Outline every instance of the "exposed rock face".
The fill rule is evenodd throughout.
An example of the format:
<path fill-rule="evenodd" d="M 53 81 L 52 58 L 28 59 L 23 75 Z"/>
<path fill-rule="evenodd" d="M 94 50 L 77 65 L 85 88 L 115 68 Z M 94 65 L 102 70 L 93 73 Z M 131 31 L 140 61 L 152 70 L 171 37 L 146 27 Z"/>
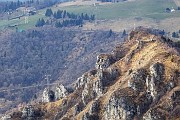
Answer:
<path fill-rule="evenodd" d="M 110 66 L 114 61 L 112 57 L 112 56 L 106 54 L 102 54 L 98 56 L 97 55 L 96 69 L 104 69 Z"/>
<path fill-rule="evenodd" d="M 92 86 L 94 87 L 92 88 L 94 96 L 101 96 L 103 92 L 103 88 L 102 79 L 98 79 L 98 80 L 94 82 Z"/>
<path fill-rule="evenodd" d="M 90 110 L 88 112 L 84 113 L 83 118 L 82 116 L 82 120 L 99 120 L 99 116 L 98 115 L 100 108 L 99 109 L 100 104 L 99 106 L 99 102 L 100 101 L 96 100 L 94 101 L 93 102 L 91 106 L 90 105 Z"/>
<path fill-rule="evenodd" d="M 153 99 L 152 98 L 148 93 L 144 93 L 144 94 L 137 98 L 136 99 L 136 104 L 137 108 L 136 106 L 137 110 L 137 116 L 140 116 L 144 114 L 149 108 L 151 104 Z"/>
<path fill-rule="evenodd" d="M 11 120 L 12 119 L 10 115 L 6 115 L 2 117 L 1 120 Z"/>
<path fill-rule="evenodd" d="M 180 87 L 176 87 L 170 91 L 168 95 L 168 97 L 163 98 L 160 100 L 160 104 L 158 105 L 156 105 L 152 108 L 151 108 L 144 114 L 143 119 L 145 120 L 149 119 L 147 120 L 162 120 L 160 119 L 164 120 L 167 119 L 171 120 L 172 118 L 172 120 L 180 117 L 180 106 L 179 108 L 180 100 L 179 102 L 180 98 Z M 165 113 L 166 111 L 166 115 Z"/>
<path fill-rule="evenodd" d="M 82 99 L 84 104 L 88 104 L 86 103 L 88 102 L 96 97 L 98 97 L 102 95 L 103 91 L 103 87 L 102 80 L 104 80 L 100 77 L 98 77 L 97 80 L 91 81 L 90 83 L 90 81 L 85 84 L 82 94 Z"/>
<path fill-rule="evenodd" d="M 84 74 L 76 80 L 78 81 L 76 82 L 74 87 L 76 88 L 74 89 L 77 89 L 86 83 L 87 83 L 88 77 L 88 75 L 86 74 Z"/>
<path fill-rule="evenodd" d="M 75 105 L 74 114 L 75 115 L 79 114 L 83 109 L 85 105 L 84 105 L 82 101 L 80 102 L 79 103 Z"/>
<path fill-rule="evenodd" d="M 159 88 L 160 85 L 163 81 L 164 68 L 163 64 L 159 63 L 156 63 L 150 66 L 150 73 L 151 79 L 149 76 L 146 80 L 147 90 L 147 92 L 150 92 L 152 97 L 155 99 L 159 96 L 159 92 L 161 91 Z"/>
<path fill-rule="evenodd" d="M 103 92 L 103 86 L 104 88 L 103 84 L 104 78 L 104 73 L 102 69 L 101 69 L 97 71 L 97 76 L 96 74 L 97 79 L 98 80 L 94 81 L 92 86 L 94 87 L 92 88 L 94 96 L 101 96 Z"/>
<path fill-rule="evenodd" d="M 128 80 L 128 87 L 129 87 L 136 91 L 143 91 L 144 89 L 145 82 L 146 76 L 146 71 L 142 69 L 138 69 L 140 70 L 135 71 L 130 74 L 130 80 Z"/>
<path fill-rule="evenodd" d="M 164 114 L 161 112 L 157 110 L 151 110 L 147 112 L 143 117 L 144 120 L 165 120 L 166 119 L 165 114 Z"/>
<path fill-rule="evenodd" d="M 61 84 L 59 84 L 55 89 L 55 100 L 58 100 L 63 98 L 67 96 L 68 94 L 68 92 L 65 87 Z"/>
<path fill-rule="evenodd" d="M 82 118 L 82 120 L 94 120 L 92 119 L 91 118 L 88 112 L 84 114 Z"/>
<path fill-rule="evenodd" d="M 90 110 L 83 114 L 82 119 L 80 120 L 99 120 L 99 118 L 98 113 L 100 109 L 99 106 L 100 108 L 99 102 L 100 101 L 96 100 L 91 104 L 90 109 Z"/>
<path fill-rule="evenodd" d="M 56 101 L 65 97 L 69 94 L 67 90 L 62 84 L 58 84 L 55 89 L 55 93 L 54 91 L 49 89 L 50 88 L 45 88 L 43 92 L 42 101 L 43 102 L 51 102 Z"/>
<path fill-rule="evenodd" d="M 173 93 L 171 97 L 171 98 L 173 101 L 180 100 L 180 89 L 173 91 Z"/>
<path fill-rule="evenodd" d="M 24 107 L 21 113 L 22 115 L 22 119 L 25 120 L 23 119 L 28 120 L 35 120 L 40 119 L 43 115 L 44 113 L 39 109 L 34 106 L 30 105 L 26 105 L 28 106 Z"/>
<path fill-rule="evenodd" d="M 74 85 L 74 88 L 77 89 L 81 87 L 87 83 L 87 82 L 91 81 L 92 77 L 94 77 L 98 75 L 98 76 L 102 76 L 100 72 L 97 71 L 99 70 L 91 70 L 91 71 L 84 74 L 80 77 L 79 77 Z"/>
<path fill-rule="evenodd" d="M 118 78 L 120 74 L 120 71 L 115 67 L 110 67 L 105 70 L 108 72 L 105 72 L 109 75 L 106 75 L 106 80 L 107 78 L 106 83 L 110 82 L 111 84 L 112 82 L 112 81 L 116 80 L 117 76 Z"/>
<path fill-rule="evenodd" d="M 53 91 L 48 89 L 49 88 L 45 88 L 45 90 L 43 92 L 42 102 L 51 102 L 55 100 L 55 95 Z"/>
<path fill-rule="evenodd" d="M 85 113 L 82 118 L 82 120 L 98 120 L 99 118 L 99 116 L 93 115 L 88 114 L 90 113 Z"/>
<path fill-rule="evenodd" d="M 102 69 L 97 70 L 95 77 L 97 78 L 92 77 L 88 77 L 87 81 L 84 86 L 84 88 L 82 94 L 82 99 L 85 105 L 87 101 L 89 102 L 90 100 L 100 96 L 103 95 L 104 88 L 114 81 L 119 75 L 119 71 L 117 69 L 113 68 L 109 68 L 104 70 Z"/>
<path fill-rule="evenodd" d="M 61 119 L 63 120 L 67 119 L 84 120 L 133 120 L 137 119 L 152 120 L 175 120 L 180 118 L 180 85 L 180 57 L 177 50 L 168 47 L 169 43 L 165 40 L 161 41 L 162 38 L 153 34 L 157 33 L 150 34 L 145 31 L 138 31 L 133 32 L 129 40 L 120 47 L 127 50 L 115 51 L 114 55 L 118 54 L 118 57 L 111 55 L 104 54 L 98 56 L 96 64 L 96 69 L 88 72 L 82 75 L 77 81 L 74 86 L 76 90 L 72 93 L 67 95 L 65 87 L 61 85 L 56 89 L 59 89 L 55 93 L 55 98 L 61 100 L 54 103 L 52 109 L 53 112 L 47 111 L 47 115 L 52 115 L 49 117 L 41 117 L 44 119 L 53 119 L 57 120 Z M 54 93 L 48 93 L 51 90 L 45 89 L 43 96 L 44 101 L 48 102 L 51 101 L 50 96 Z M 118 61 L 113 60 L 114 57 Z M 49 110 L 49 105 L 47 109 Z M 122 55 L 120 54 L 123 51 Z"/>
<path fill-rule="evenodd" d="M 100 108 L 100 104 L 98 100 L 95 100 L 91 106 L 89 112 L 91 115 L 94 114 L 98 114 L 98 113 L 100 109 L 99 106 Z"/>
<path fill-rule="evenodd" d="M 136 105 L 134 101 L 133 101 L 135 96 L 134 95 L 135 93 L 130 89 L 123 89 L 118 91 L 111 97 L 111 98 L 108 103 L 105 109 L 105 111 L 103 119 L 106 120 L 132 120 L 135 115 L 137 111 L 136 110 Z M 125 92 L 129 91 L 130 90 L 129 94 Z"/>
<path fill-rule="evenodd" d="M 163 80 L 164 68 L 163 64 L 159 63 L 156 63 L 150 66 L 150 71 L 151 75 L 153 78 L 154 79 L 158 82 Z"/>
<path fill-rule="evenodd" d="M 34 108 L 30 105 L 29 105 L 25 107 L 24 108 L 22 112 L 22 118 L 28 119 L 31 118 L 35 117 L 35 113 Z"/>
<path fill-rule="evenodd" d="M 116 68 L 112 67 L 109 67 L 114 61 L 111 55 L 106 54 L 102 54 L 97 57 L 96 68 L 96 70 L 93 70 L 87 73 L 86 73 L 79 78 L 78 79 L 75 85 L 75 89 L 77 89 L 81 87 L 83 87 L 82 98 L 83 103 L 85 104 L 91 100 L 92 99 L 97 98 L 95 97 L 100 97 L 103 93 L 104 87 L 106 86 L 114 80 L 119 76 L 119 72 Z"/>
<path fill-rule="evenodd" d="M 89 93 L 89 88 L 88 88 L 88 85 L 86 83 L 84 87 L 84 88 L 82 93 L 82 100 L 84 104 L 87 104 L 87 102 L 86 101 L 91 101 L 89 99 L 91 99 L 91 97 L 94 97 L 89 95 L 90 93 Z M 89 96 L 88 95 L 89 95 Z"/>

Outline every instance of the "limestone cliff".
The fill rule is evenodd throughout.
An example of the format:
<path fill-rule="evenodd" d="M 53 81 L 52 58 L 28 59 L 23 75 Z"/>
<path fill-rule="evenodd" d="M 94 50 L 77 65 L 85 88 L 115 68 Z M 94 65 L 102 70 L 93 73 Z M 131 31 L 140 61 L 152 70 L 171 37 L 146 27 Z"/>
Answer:
<path fill-rule="evenodd" d="M 31 119 L 66 120 L 142 120 L 140 119 L 149 120 L 168 120 L 172 119 L 176 120 L 180 119 L 180 61 L 179 48 L 176 48 L 176 43 L 158 34 L 157 30 L 142 28 L 138 28 L 131 32 L 128 39 L 121 45 L 116 47 L 114 51 L 110 54 L 102 54 L 97 57 L 97 61 L 95 65 L 95 69 L 83 74 L 73 85 L 74 91 L 68 95 L 64 87 L 60 86 L 57 90 L 54 101 L 49 101 L 50 95 L 46 94 L 50 92 L 45 89 L 44 103 L 37 103 L 31 106 L 31 111 L 33 110 L 37 112 L 29 112 L 34 114 L 40 112 Z M 24 108 L 16 117 L 11 114 L 11 118 L 22 119 L 27 112 Z"/>

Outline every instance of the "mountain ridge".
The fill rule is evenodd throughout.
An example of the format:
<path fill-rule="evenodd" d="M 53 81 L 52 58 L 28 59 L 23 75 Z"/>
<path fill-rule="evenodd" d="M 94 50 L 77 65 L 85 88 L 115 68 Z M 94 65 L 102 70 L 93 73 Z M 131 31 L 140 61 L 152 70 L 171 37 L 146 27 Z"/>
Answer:
<path fill-rule="evenodd" d="M 32 116 L 28 116 L 27 111 L 22 107 L 22 111 L 16 112 L 20 115 L 16 119 L 30 118 L 31 119 L 47 119 L 51 120 L 54 119 L 69 120 L 73 119 L 82 120 L 95 120 L 99 119 L 106 120 L 115 120 L 124 119 L 128 120 L 137 119 L 149 119 L 153 120 L 160 119 L 179 119 L 180 103 L 179 104 L 180 86 L 180 70 L 179 72 L 180 63 L 179 48 L 176 48 L 177 45 L 169 39 L 161 35 L 159 31 L 152 29 L 139 27 L 132 31 L 126 41 L 115 49 L 111 54 L 102 54 L 98 56 L 95 66 L 96 68 L 84 74 L 78 78 L 76 83 L 74 83 L 74 91 L 69 92 L 66 96 L 61 99 L 52 99 L 48 93 L 44 95 L 48 101 L 41 103 L 37 103 L 31 106 L 33 112 Z M 61 93 L 65 92 L 60 88 Z M 57 88 L 55 94 L 57 93 Z"/>

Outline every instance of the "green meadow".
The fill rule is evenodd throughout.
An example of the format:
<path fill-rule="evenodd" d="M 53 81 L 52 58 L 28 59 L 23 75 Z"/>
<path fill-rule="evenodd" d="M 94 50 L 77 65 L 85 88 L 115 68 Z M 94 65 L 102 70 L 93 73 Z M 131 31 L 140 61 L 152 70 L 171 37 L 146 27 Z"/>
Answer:
<path fill-rule="evenodd" d="M 136 0 L 138 1 L 128 2 L 124 2 L 111 4 L 92 6 L 94 5 L 74 6 L 62 7 L 58 7 L 54 6 L 50 8 L 54 11 L 55 11 L 59 9 L 61 10 L 65 10 L 69 12 L 72 12 L 78 14 L 84 13 L 91 14 L 95 14 L 96 18 L 97 19 L 101 20 L 110 19 L 127 18 L 134 17 L 140 17 L 151 18 L 155 19 L 160 20 L 168 18 L 176 17 L 180 17 L 180 11 L 177 11 L 173 13 L 166 13 L 165 10 L 168 6 L 168 8 L 173 8 L 171 7 L 177 8 L 177 7 L 173 0 Z M 17 24 L 19 29 L 27 29 L 32 27 L 35 26 L 36 21 L 40 18 L 42 18 L 46 19 L 46 17 L 44 15 L 47 8 L 45 9 L 39 10 L 36 15 L 30 16 L 29 15 L 29 20 L 28 24 L 25 24 L 24 22 L 24 18 L 12 20 L 0 20 L 0 28 L 3 28 L 9 25 L 13 25 Z"/>

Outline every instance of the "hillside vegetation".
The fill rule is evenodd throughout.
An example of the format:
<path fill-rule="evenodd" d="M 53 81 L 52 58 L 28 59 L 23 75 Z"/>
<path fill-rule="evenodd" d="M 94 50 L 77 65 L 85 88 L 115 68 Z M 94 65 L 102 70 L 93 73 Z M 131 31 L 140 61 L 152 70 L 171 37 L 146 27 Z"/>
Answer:
<path fill-rule="evenodd" d="M 72 12 L 76 14 L 86 13 L 91 15 L 95 15 L 97 20 L 106 19 L 112 19 L 125 18 L 142 17 L 151 18 L 159 20 L 165 19 L 167 18 L 180 17 L 180 12 L 168 13 L 165 12 L 165 10 L 168 6 L 168 8 L 173 8 L 171 7 L 177 8 L 177 7 L 173 0 L 135 0 L 137 1 L 125 2 L 118 3 L 112 4 L 106 4 L 94 6 L 92 5 L 73 6 L 69 6 L 61 7 L 55 6 L 51 7 L 53 11 L 57 11 L 58 9 L 63 10 L 67 10 L 68 12 Z M 47 8 L 37 11 L 37 14 L 32 16 L 29 16 L 29 23 L 27 24 L 24 23 L 24 19 L 26 18 L 23 17 L 19 19 L 12 20 L 6 21 L 8 20 L 0 20 L 0 28 L 5 27 L 6 27 L 9 25 L 13 25 L 18 24 L 17 28 L 24 29 L 30 28 L 34 26 L 35 26 L 36 22 L 39 18 L 43 18 L 46 19 L 46 17 L 44 16 L 46 9 Z"/>
<path fill-rule="evenodd" d="M 111 52 L 114 45 L 122 42 L 121 33 L 113 33 L 109 34 L 109 31 L 84 31 L 76 30 L 60 29 L 48 27 L 43 27 L 21 32 L 1 32 L 0 39 L 0 86 L 1 90 L 15 89 L 10 92 L 6 91 L 4 92 L 0 91 L 0 98 L 4 98 L 7 100 L 21 102 L 29 100 L 29 98 L 32 98 L 33 94 L 28 94 L 33 92 L 36 93 L 44 88 L 46 83 L 45 75 L 51 75 L 50 80 L 50 84 L 57 80 L 60 80 L 57 82 L 63 83 L 67 85 L 75 81 L 78 77 L 80 75 L 93 67 L 93 63 L 95 62 L 96 56 L 98 53 L 107 52 Z M 36 89 L 32 87 L 28 89 L 19 89 L 19 88 L 33 85 L 42 85 Z M 1 110 L 6 109 L 4 106 Z"/>
<path fill-rule="evenodd" d="M 41 103 L 36 103 L 31 106 L 26 106 L 26 108 L 30 108 L 32 115 L 23 114 L 28 110 L 25 109 L 10 115 L 11 117 L 20 119 L 25 118 L 31 118 L 31 115 L 35 118 L 42 119 L 55 119 L 70 120 L 74 119 L 79 120 L 134 120 L 138 119 L 149 120 L 159 119 L 162 120 L 179 120 L 180 116 L 180 105 L 179 101 L 180 89 L 180 50 L 178 45 L 169 39 L 162 36 L 155 30 L 142 28 L 138 28 L 131 32 L 128 40 L 119 46 L 118 45 L 111 54 L 99 54 L 95 66 L 97 68 L 85 73 L 77 79 L 77 81 L 74 85 L 74 92 L 69 93 L 69 95 L 65 96 L 61 99 L 55 99 L 51 101 L 49 97 L 50 93 L 45 94 L 43 93 L 43 97 L 47 97 L 48 101 Z M 61 91 L 61 94 L 66 91 Z"/>

